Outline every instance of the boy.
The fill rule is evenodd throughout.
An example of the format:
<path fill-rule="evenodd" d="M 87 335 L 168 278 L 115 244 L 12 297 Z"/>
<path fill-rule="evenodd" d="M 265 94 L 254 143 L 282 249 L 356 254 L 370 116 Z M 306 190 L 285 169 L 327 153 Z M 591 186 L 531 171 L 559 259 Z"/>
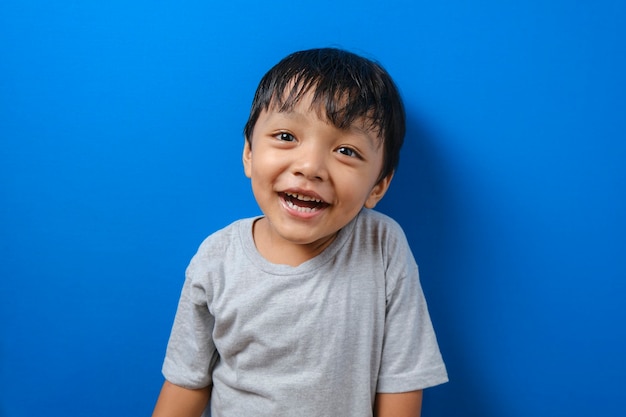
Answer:
<path fill-rule="evenodd" d="M 208 402 L 213 416 L 330 416 L 420 416 L 422 389 L 448 381 L 440 354 L 419 283 L 417 267 L 403 232 L 393 220 L 372 210 L 388 189 L 398 161 L 405 130 L 404 110 L 398 91 L 386 71 L 376 63 L 345 51 L 328 48 L 296 52 L 279 62 L 261 79 L 244 132 L 243 166 L 263 215 L 235 222 L 205 239 L 189 265 L 163 367 L 165 382 L 152 416 L 208 416 Z"/>

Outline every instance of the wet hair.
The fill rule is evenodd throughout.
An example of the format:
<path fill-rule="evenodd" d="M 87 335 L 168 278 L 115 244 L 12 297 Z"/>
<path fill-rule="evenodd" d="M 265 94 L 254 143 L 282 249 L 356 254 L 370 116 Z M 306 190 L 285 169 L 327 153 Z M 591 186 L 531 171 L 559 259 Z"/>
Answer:
<path fill-rule="evenodd" d="M 244 129 L 244 136 L 250 143 L 254 127 L 262 111 L 272 109 L 280 112 L 289 111 L 310 91 L 313 95 L 311 106 L 336 127 L 340 129 L 349 129 L 354 123 L 363 121 L 366 128 L 375 132 L 381 139 L 381 143 L 384 147 L 384 160 L 379 180 L 394 172 L 399 162 L 399 153 L 405 136 L 405 113 L 401 97 L 395 84 L 384 68 L 376 62 L 344 50 L 332 48 L 322 48 L 296 52 L 286 57 L 267 72 L 261 80 L 254 96 L 249 117 Z"/>

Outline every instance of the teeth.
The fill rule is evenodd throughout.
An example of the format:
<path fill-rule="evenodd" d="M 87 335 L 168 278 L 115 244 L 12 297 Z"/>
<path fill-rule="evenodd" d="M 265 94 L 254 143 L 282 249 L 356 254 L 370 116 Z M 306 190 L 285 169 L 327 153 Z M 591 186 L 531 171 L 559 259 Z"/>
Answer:
<path fill-rule="evenodd" d="M 290 197 L 295 198 L 302 201 L 313 201 L 317 203 L 322 203 L 323 201 L 312 197 L 295 193 L 284 193 Z"/>
<path fill-rule="evenodd" d="M 294 204 L 294 203 L 290 201 L 286 201 L 287 206 L 291 209 L 301 212 L 308 213 L 310 213 L 317 210 L 317 208 L 311 208 L 298 206 Z"/>

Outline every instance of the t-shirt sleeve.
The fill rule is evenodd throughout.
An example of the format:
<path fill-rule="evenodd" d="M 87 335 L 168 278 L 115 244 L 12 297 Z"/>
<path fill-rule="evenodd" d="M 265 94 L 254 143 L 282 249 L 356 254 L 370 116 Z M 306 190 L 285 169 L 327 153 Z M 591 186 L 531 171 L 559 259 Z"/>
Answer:
<path fill-rule="evenodd" d="M 418 390 L 437 385 L 448 381 L 446 369 L 442 359 L 419 278 L 418 268 L 403 234 L 398 242 L 390 248 L 388 276 L 387 304 L 383 348 L 377 388 L 378 393 L 396 393 Z"/>
<path fill-rule="evenodd" d="M 164 377 L 170 382 L 176 385 L 191 389 L 204 388 L 212 383 L 211 375 L 213 366 L 218 357 L 212 337 L 212 333 L 215 321 L 208 308 L 208 300 L 206 287 L 198 276 L 200 272 L 199 255 L 195 255 L 187 269 L 186 276 L 169 340 L 162 370 Z"/>

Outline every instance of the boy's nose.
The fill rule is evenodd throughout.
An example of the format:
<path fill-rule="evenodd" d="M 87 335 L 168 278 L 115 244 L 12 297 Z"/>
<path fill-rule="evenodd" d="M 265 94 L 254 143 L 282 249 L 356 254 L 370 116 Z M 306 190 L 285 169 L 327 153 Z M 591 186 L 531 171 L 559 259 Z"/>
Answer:
<path fill-rule="evenodd" d="M 309 180 L 323 181 L 328 179 L 327 160 L 327 156 L 323 150 L 309 148 L 307 149 L 302 149 L 293 164 L 293 173 L 297 176 L 302 176 Z"/>

